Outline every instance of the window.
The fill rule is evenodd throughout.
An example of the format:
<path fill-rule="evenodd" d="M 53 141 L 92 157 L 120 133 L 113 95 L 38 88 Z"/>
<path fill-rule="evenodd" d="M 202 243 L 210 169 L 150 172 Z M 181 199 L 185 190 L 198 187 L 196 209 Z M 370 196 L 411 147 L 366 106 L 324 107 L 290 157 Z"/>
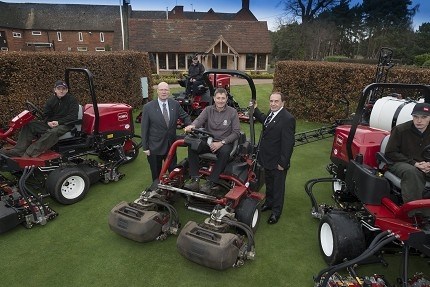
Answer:
<path fill-rule="evenodd" d="M 17 32 L 13 32 L 13 37 L 16 38 L 22 38 L 22 37 L 21 33 Z"/>
<path fill-rule="evenodd" d="M 254 70 L 255 64 L 255 55 L 253 54 L 247 54 L 246 57 L 246 62 L 245 69 L 250 70 Z"/>
<path fill-rule="evenodd" d="M 82 32 L 78 32 L 78 37 L 80 42 L 84 41 L 83 40 L 83 33 Z"/>
<path fill-rule="evenodd" d="M 185 66 L 186 60 L 186 55 L 184 54 L 178 54 L 178 69 L 181 70 L 185 70 L 186 68 L 186 64 Z"/>
<path fill-rule="evenodd" d="M 84 52 L 88 51 L 87 47 L 77 47 L 77 51 L 80 52 Z"/>
<path fill-rule="evenodd" d="M 1 47 L 1 51 L 8 51 L 8 47 Z"/>
<path fill-rule="evenodd" d="M 62 36 L 61 32 L 57 32 L 57 39 L 58 41 L 62 41 Z"/>
<path fill-rule="evenodd" d="M 167 68 L 166 63 L 166 54 L 164 53 L 159 53 L 158 56 L 158 61 L 159 69 L 163 69 L 165 70 Z"/>
<path fill-rule="evenodd" d="M 28 47 L 29 47 L 33 46 L 37 48 L 38 47 L 43 47 L 41 48 L 45 47 L 50 48 L 54 45 L 52 43 L 44 42 L 28 42 L 26 43 Z"/>
<path fill-rule="evenodd" d="M 95 50 L 96 51 L 100 52 L 101 51 L 105 51 L 106 50 L 105 47 L 96 47 Z"/>
<path fill-rule="evenodd" d="M 168 53 L 168 62 L 169 70 L 176 70 L 176 54 L 174 54 L 170 53 L 169 55 Z"/>
<path fill-rule="evenodd" d="M 32 31 L 32 35 L 36 36 L 40 36 L 42 34 L 41 31 Z"/>
<path fill-rule="evenodd" d="M 266 56 L 263 54 L 257 54 L 257 69 L 260 70 L 265 70 L 266 68 Z"/>
<path fill-rule="evenodd" d="M 104 33 L 102 32 L 100 32 L 100 42 L 103 42 L 101 43 L 105 42 L 104 35 Z"/>

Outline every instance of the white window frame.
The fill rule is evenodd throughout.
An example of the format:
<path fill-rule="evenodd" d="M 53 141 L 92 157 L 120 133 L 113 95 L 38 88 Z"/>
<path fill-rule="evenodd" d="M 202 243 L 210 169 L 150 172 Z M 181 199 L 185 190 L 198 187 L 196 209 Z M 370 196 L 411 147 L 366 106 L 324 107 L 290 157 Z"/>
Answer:
<path fill-rule="evenodd" d="M 8 47 L 1 47 L 0 51 L 1 50 L 2 51 L 8 51 L 9 50 Z"/>
<path fill-rule="evenodd" d="M 78 32 L 78 38 L 81 43 L 83 40 L 83 33 L 82 32 Z"/>
<path fill-rule="evenodd" d="M 32 31 L 32 35 L 35 36 L 41 36 L 42 34 L 42 32 L 40 31 Z"/>
<path fill-rule="evenodd" d="M 105 42 L 104 33 L 102 32 L 100 32 L 100 42 L 104 43 Z"/>
<path fill-rule="evenodd" d="M 19 32 L 12 32 L 13 37 L 16 38 L 22 38 L 22 34 Z"/>
<path fill-rule="evenodd" d="M 88 48 L 86 47 L 77 47 L 77 51 L 80 52 L 87 52 L 88 50 Z"/>
<path fill-rule="evenodd" d="M 105 47 L 97 47 L 96 46 L 95 51 L 99 52 L 103 52 L 106 51 Z"/>
<path fill-rule="evenodd" d="M 57 32 L 57 39 L 58 41 L 62 41 L 62 33 L 61 32 Z"/>

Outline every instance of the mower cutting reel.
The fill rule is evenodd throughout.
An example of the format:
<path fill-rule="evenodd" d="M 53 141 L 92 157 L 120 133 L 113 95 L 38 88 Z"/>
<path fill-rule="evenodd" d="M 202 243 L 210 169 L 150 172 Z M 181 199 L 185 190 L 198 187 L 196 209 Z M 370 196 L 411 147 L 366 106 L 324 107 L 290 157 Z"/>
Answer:
<path fill-rule="evenodd" d="M 189 179 L 188 162 L 186 158 L 179 163 L 173 171 L 166 173 L 179 147 L 189 147 L 197 151 L 214 139 L 213 135 L 202 129 L 195 129 L 190 133 L 174 142 L 169 151 L 158 179 L 132 203 L 120 203 L 111 210 L 109 218 L 109 225 L 112 230 L 120 235 L 133 240 L 142 242 L 163 239 L 172 234 L 176 234 L 180 226 L 176 210 L 172 204 L 183 196 L 186 209 L 203 214 L 207 216 L 202 223 L 190 221 L 184 225 L 178 236 L 177 243 L 178 252 L 191 261 L 218 270 L 241 266 L 248 259 L 255 259 L 254 233 L 257 229 L 261 213 L 260 208 L 265 196 L 258 192 L 264 183 L 264 174 L 263 170 L 256 161 L 256 150 L 254 122 L 251 117 L 250 122 L 250 140 L 246 139 L 245 133 L 241 133 L 230 155 L 230 159 L 224 171 L 220 176 L 220 189 L 209 194 L 184 189 L 185 181 Z M 256 91 L 252 79 L 245 73 L 233 70 L 206 70 L 203 76 L 206 79 L 228 74 L 242 77 L 248 81 L 251 92 L 251 102 L 256 100 Z M 205 180 L 210 174 L 217 157 L 213 154 L 200 154 L 200 165 L 199 176 L 201 180 Z M 209 83 L 209 90 L 212 95 L 215 88 Z"/>

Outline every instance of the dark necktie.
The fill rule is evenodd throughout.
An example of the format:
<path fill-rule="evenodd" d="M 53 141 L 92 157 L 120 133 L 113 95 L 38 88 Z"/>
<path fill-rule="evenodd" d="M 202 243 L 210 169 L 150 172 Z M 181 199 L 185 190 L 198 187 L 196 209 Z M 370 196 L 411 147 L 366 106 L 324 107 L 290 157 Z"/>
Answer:
<path fill-rule="evenodd" d="M 264 123 L 264 127 L 268 127 L 267 126 L 270 122 L 273 116 L 273 112 L 272 111 L 266 119 Z"/>
<path fill-rule="evenodd" d="M 166 106 L 166 103 L 163 103 L 163 109 L 162 113 L 167 126 L 169 126 L 169 118 Z"/>

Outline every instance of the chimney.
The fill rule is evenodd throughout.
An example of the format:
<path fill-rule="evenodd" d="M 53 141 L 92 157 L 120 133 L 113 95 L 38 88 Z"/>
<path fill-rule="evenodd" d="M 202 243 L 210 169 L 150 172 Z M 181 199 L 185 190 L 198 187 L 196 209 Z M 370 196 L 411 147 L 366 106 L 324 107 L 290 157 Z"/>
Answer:
<path fill-rule="evenodd" d="M 242 0 L 242 9 L 250 10 L 249 9 L 250 0 Z"/>

